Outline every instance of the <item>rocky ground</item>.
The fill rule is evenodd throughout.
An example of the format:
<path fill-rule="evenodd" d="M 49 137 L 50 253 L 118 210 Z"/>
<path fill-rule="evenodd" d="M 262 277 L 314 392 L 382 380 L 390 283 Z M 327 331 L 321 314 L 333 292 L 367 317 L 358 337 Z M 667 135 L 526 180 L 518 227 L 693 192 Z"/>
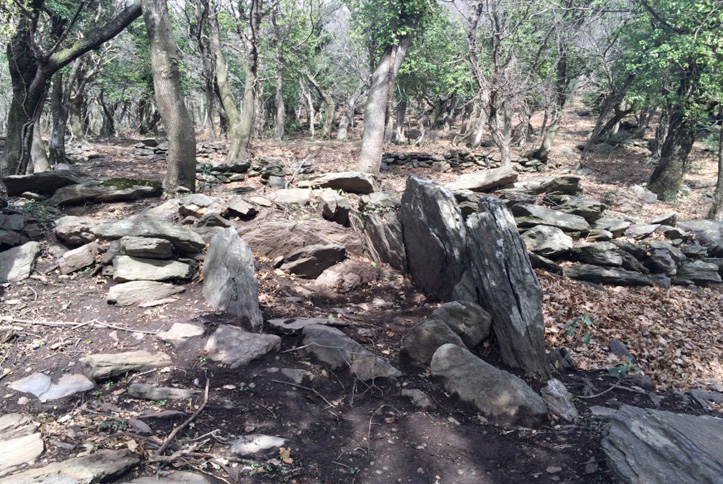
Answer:
<path fill-rule="evenodd" d="M 137 200 L 71 204 L 69 197 L 90 196 L 76 188 L 54 196 L 61 206 L 13 197 L 18 212 L 26 215 L 23 235 L 39 240 L 35 270 L 29 278 L 0 286 L 0 392 L 0 455 L 0 482 L 37 482 L 41 475 L 81 482 L 129 482 L 134 479 L 164 477 L 167 482 L 427 482 L 431 483 L 616 482 L 609 458 L 626 438 L 626 422 L 652 417 L 629 410 L 610 416 L 625 405 L 695 416 L 721 416 L 723 373 L 721 366 L 722 285 L 703 281 L 680 286 L 655 263 L 641 277 L 658 277 L 647 286 L 633 287 L 577 281 L 556 272 L 581 263 L 583 256 L 555 258 L 553 271 L 535 269 L 542 288 L 547 351 L 570 356 L 560 359 L 554 375 L 572 395 L 577 418 L 551 410 L 544 423 L 504 422 L 475 403 L 462 401 L 432 362 L 409 356 L 407 334 L 440 307 L 392 265 L 374 261 L 353 228 L 344 227 L 345 202 L 328 192 L 290 191 L 308 178 L 311 164 L 317 174 L 351 170 L 357 143 L 293 141 L 284 144 L 260 143 L 256 150 L 261 161 L 236 173 L 214 173 L 208 165 L 200 167 L 201 192 L 226 204 L 220 220 L 202 197 L 173 204 L 158 198 L 151 183 L 141 186 Z M 679 222 L 701 217 L 715 180 L 712 161 L 697 144 L 695 170 L 686 181 L 691 193 L 672 204 L 644 201 L 645 193 L 633 187 L 646 179 L 645 148 L 631 140 L 600 146 L 579 182 L 584 196 L 607 203 L 605 215 L 640 227 L 674 211 Z M 401 194 L 411 173 L 446 185 L 494 160 L 494 156 L 454 155 L 444 138 L 423 150 L 393 147 L 379 181 L 387 192 Z M 201 270 L 212 263 L 231 271 L 230 259 L 213 253 L 207 243 L 225 224 L 235 227 L 253 251 L 260 311 L 218 310 L 221 289 L 208 291 L 216 271 Z M 74 168 L 102 179 L 127 177 L 159 180 L 163 170 L 163 146 L 134 145 L 140 140 L 112 140 L 78 155 Z M 520 182 L 542 182 L 566 176 L 590 120 L 571 112 L 548 166 L 521 166 Z M 184 220 L 197 236 L 160 234 L 162 221 L 143 229 L 109 225 L 91 229 L 102 221 L 122 221 L 150 209 L 157 219 Z M 545 393 L 542 381 L 506 367 L 493 338 L 477 344 L 461 341 L 486 362 L 523 377 L 535 394 Z M 149 267 L 123 266 L 137 258 L 155 260 L 152 271 L 175 271 L 162 282 L 136 284 L 135 276 Z M 716 428 L 719 420 L 684 420 L 664 419 L 669 428 Z M 323 245 L 329 268 L 304 263 L 308 255 L 297 250 Z M 721 461 L 698 450 L 699 483 Z M 58 230 L 57 218 L 70 215 L 95 219 L 87 225 Z M 209 163 L 221 156 L 222 145 L 206 142 L 200 161 Z M 323 353 L 325 346 L 349 349 L 340 360 Z M 362 197 L 344 194 L 353 215 Z M 647 243 L 675 240 L 656 230 Z M 630 374 L 624 380 L 608 373 L 614 366 Z M 623 235 L 612 240 L 638 244 L 641 238 Z M 135 237 L 112 245 L 114 232 Z M 262 337 L 241 331 L 263 325 Z M 575 240 L 575 244 L 600 243 L 602 239 Z M 650 464 L 664 470 L 665 462 Z"/>

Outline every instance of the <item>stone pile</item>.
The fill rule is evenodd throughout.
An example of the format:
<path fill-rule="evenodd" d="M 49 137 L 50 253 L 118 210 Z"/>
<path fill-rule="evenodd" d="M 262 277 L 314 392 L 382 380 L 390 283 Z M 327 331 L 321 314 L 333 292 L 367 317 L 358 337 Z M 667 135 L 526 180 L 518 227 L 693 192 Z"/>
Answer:
<path fill-rule="evenodd" d="M 454 150 L 444 154 L 435 154 L 423 152 L 384 153 L 381 166 L 381 171 L 387 171 L 396 166 L 409 166 L 415 168 L 430 168 L 439 172 L 452 172 L 472 171 L 481 167 L 486 169 L 497 168 L 501 166 L 501 161 L 492 154 L 473 152 L 465 150 Z M 541 161 L 524 158 L 513 158 L 513 163 L 519 171 L 539 171 L 544 165 Z"/>
<path fill-rule="evenodd" d="M 156 162 L 165 160 L 169 145 L 168 142 L 163 142 L 159 143 L 155 138 L 147 138 L 134 145 L 134 155 L 150 162 Z"/>

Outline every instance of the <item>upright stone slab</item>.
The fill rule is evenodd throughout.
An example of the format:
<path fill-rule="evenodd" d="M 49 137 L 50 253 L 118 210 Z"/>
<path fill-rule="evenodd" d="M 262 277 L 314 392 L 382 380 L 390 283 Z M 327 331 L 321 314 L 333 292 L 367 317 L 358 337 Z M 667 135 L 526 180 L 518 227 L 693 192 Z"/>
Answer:
<path fill-rule="evenodd" d="M 480 298 L 480 305 L 489 312 L 494 322 L 492 326 L 504 361 L 509 366 L 531 372 L 548 373 L 549 369 L 544 344 L 544 322 L 542 310 L 542 291 L 529 259 L 525 246 L 517 231 L 513 217 L 500 199 L 486 198 L 480 201 L 478 213 L 471 215 L 467 220 L 467 246 L 469 254 L 469 263 Z"/>
<path fill-rule="evenodd" d="M 399 215 L 403 230 L 403 237 L 407 255 L 408 270 L 415 282 L 424 292 L 437 299 L 445 301 L 450 299 L 455 285 L 460 281 L 466 265 L 465 228 L 460 209 L 450 191 L 430 181 L 411 175 L 407 180 L 407 184 L 402 199 Z"/>
<path fill-rule="evenodd" d="M 228 228 L 220 231 L 211 239 L 202 271 L 203 281 L 203 294 L 207 302 L 216 308 L 248 320 L 251 328 L 258 331 L 263 326 L 263 320 L 258 301 L 258 284 L 254 274 L 254 262 L 252 253 L 247 243 L 242 240 L 233 228 Z"/>
<path fill-rule="evenodd" d="M 0 283 L 21 281 L 28 278 L 35 267 L 35 263 L 41 251 L 41 245 L 37 242 L 32 241 L 0 253 Z"/>

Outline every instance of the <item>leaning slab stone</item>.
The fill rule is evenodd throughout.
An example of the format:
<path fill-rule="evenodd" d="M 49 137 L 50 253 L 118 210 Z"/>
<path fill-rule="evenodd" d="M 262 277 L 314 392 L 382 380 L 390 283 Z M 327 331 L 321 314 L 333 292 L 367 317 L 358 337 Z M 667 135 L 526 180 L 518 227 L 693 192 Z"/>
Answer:
<path fill-rule="evenodd" d="M 164 476 L 143 477 L 137 478 L 127 482 L 126 484 L 212 484 L 206 477 L 202 475 L 184 471 L 174 471 L 171 473 Z"/>
<path fill-rule="evenodd" d="M 263 319 L 258 301 L 258 284 L 254 274 L 254 264 L 253 255 L 247 243 L 241 239 L 233 228 L 227 228 L 220 231 L 211 239 L 202 270 L 203 282 L 203 295 L 207 302 L 216 308 L 247 320 L 253 330 L 259 330 L 263 324 Z"/>
<path fill-rule="evenodd" d="M 158 259 L 170 259 L 173 254 L 173 244 L 168 240 L 160 238 L 127 236 L 120 239 L 121 253 L 125 255 L 143 258 Z"/>
<path fill-rule="evenodd" d="M 253 218 L 258 212 L 257 208 L 253 204 L 248 202 L 240 196 L 234 196 L 229 199 L 226 203 L 228 211 L 230 215 L 234 215 L 243 218 Z"/>
<path fill-rule="evenodd" d="M 96 236 L 92 233 L 92 229 L 103 222 L 89 217 L 71 216 L 64 216 L 55 221 L 54 233 L 62 242 L 70 246 L 77 246 L 89 243 L 95 240 Z"/>
<path fill-rule="evenodd" d="M 375 185 L 374 180 L 371 174 L 359 172 L 341 172 L 337 173 L 330 173 L 311 176 L 308 180 L 299 182 L 298 186 L 302 188 L 310 187 L 311 188 L 329 188 L 335 190 L 340 190 L 349 193 L 364 194 L 368 194 L 375 191 Z"/>
<path fill-rule="evenodd" d="M 228 365 L 232 368 L 237 368 L 263 356 L 273 351 L 278 351 L 281 343 L 281 338 L 276 335 L 249 333 L 240 328 L 222 324 L 208 340 L 205 346 L 205 350 L 211 359 Z"/>
<path fill-rule="evenodd" d="M 325 270 L 345 259 L 346 255 L 345 247 L 334 244 L 327 245 L 313 245 L 302 248 L 292 253 L 285 257 L 281 269 L 288 271 L 304 278 L 314 279 L 321 275 Z"/>
<path fill-rule="evenodd" d="M 160 183 L 148 184 L 145 185 L 140 183 L 151 183 L 141 180 L 128 180 L 128 186 L 114 184 L 112 180 L 107 180 L 103 182 L 85 182 L 80 184 L 68 186 L 58 189 L 48 202 L 54 205 L 73 205 L 88 202 L 104 202 L 127 201 L 135 200 L 143 198 L 156 197 L 162 195 L 162 188 Z"/>
<path fill-rule="evenodd" d="M 723 483 L 723 419 L 714 417 L 679 414 L 665 411 L 638 408 L 625 405 L 610 417 L 609 435 L 603 439 L 602 446 L 608 458 L 608 464 L 616 478 L 625 483 L 663 484 L 668 483 Z"/>
<path fill-rule="evenodd" d="M 367 381 L 377 378 L 397 378 L 402 374 L 384 359 L 374 354 L 336 328 L 315 325 L 306 327 L 303 332 L 304 336 L 303 344 L 307 351 L 334 370 L 342 368 L 349 368 L 354 375 L 363 381 Z"/>
<path fill-rule="evenodd" d="M 319 199 L 321 207 L 321 212 L 324 219 L 335 222 L 343 226 L 349 226 L 349 215 L 351 211 L 351 205 L 349 201 L 346 197 L 340 195 L 335 191 L 331 189 L 324 189 L 319 195 Z"/>
<path fill-rule="evenodd" d="M 27 175 L 14 175 L 6 177 L 2 179 L 7 189 L 8 196 L 20 196 L 23 192 L 30 191 L 43 195 L 51 196 L 57 190 L 63 187 L 80 183 L 89 180 L 89 176 L 73 170 L 56 170 Z"/>
<path fill-rule="evenodd" d="M 560 255 L 569 251 L 573 246 L 573 239 L 557 227 L 542 225 L 538 225 L 525 232 L 522 236 L 524 243 L 531 252 L 547 257 Z"/>
<path fill-rule="evenodd" d="M 141 458 L 127 450 L 99 450 L 93 454 L 53 463 L 41 468 L 30 470 L 0 479 L 0 484 L 94 484 L 107 481 L 122 474 L 139 463 Z"/>
<path fill-rule="evenodd" d="M 59 268 L 62 274 L 69 274 L 89 266 L 95 263 L 95 258 L 98 252 L 98 245 L 94 242 L 90 243 L 69 251 L 64 254 L 58 261 Z"/>
<path fill-rule="evenodd" d="M 650 278 L 640 273 L 613 267 L 604 267 L 587 264 L 568 266 L 564 268 L 564 275 L 573 279 L 590 282 L 628 286 L 642 286 L 655 285 L 655 282 Z"/>
<path fill-rule="evenodd" d="M 657 230 L 661 226 L 657 224 L 632 224 L 625 232 L 625 236 L 636 239 L 642 239 L 649 236 Z"/>
<path fill-rule="evenodd" d="M 494 331 L 503 361 L 509 366 L 546 375 L 550 369 L 544 345 L 544 320 L 542 310 L 542 290 L 532 267 L 524 244 L 518 233 L 512 216 L 501 200 L 489 197 L 480 201 L 478 212 L 467 219 L 467 250 L 469 254 L 469 266 L 479 293 L 479 303 L 492 317 Z"/>
<path fill-rule="evenodd" d="M 181 400 L 191 398 L 199 393 L 199 390 L 168 387 L 159 387 L 154 385 L 142 383 L 133 383 L 128 388 L 128 395 L 133 398 L 149 400 Z"/>
<path fill-rule="evenodd" d="M 114 280 L 120 282 L 126 282 L 143 280 L 148 281 L 164 281 L 190 279 L 193 274 L 191 266 L 185 263 L 173 260 L 146 259 L 122 255 L 116 257 L 113 262 L 114 270 Z"/>
<path fill-rule="evenodd" d="M 486 191 L 499 186 L 513 183 L 518 179 L 518 174 L 510 167 L 501 167 L 462 175 L 454 182 L 448 184 L 445 188 L 452 191 L 469 190 L 477 192 Z"/>
<path fill-rule="evenodd" d="M 172 361 L 170 356 L 161 352 L 153 353 L 143 350 L 138 351 L 110 354 L 100 354 L 90 355 L 80 359 L 79 361 L 83 368 L 85 375 L 94 380 L 101 380 L 123 375 L 128 372 L 140 370 L 144 368 L 155 368 L 172 365 Z"/>
<path fill-rule="evenodd" d="M 562 382 L 553 378 L 548 381 L 541 391 L 542 397 L 551 412 L 563 418 L 564 420 L 574 424 L 579 420 L 579 414 L 573 400 L 573 396 L 567 389 Z"/>
<path fill-rule="evenodd" d="M 459 282 L 466 267 L 465 227 L 460 210 L 451 192 L 430 181 L 414 176 L 408 177 L 399 212 L 399 219 L 402 225 L 404 242 L 407 255 L 408 270 L 414 281 L 424 292 L 441 301 L 450 300 L 455 285 Z"/>
<path fill-rule="evenodd" d="M 36 432 L 10 439 L 0 441 L 0 456 L 3 456 L 0 460 L 0 476 L 6 475 L 24 464 L 32 462 L 41 455 L 44 449 L 44 444 L 40 433 Z M 18 482 L 4 479 L 0 479 L 0 482 Z"/>
<path fill-rule="evenodd" d="M 27 279 L 33 271 L 37 257 L 39 256 L 41 249 L 40 243 L 32 241 L 17 247 L 15 247 L 0 253 L 0 283 L 21 281 Z"/>
<path fill-rule="evenodd" d="M 519 227 L 523 228 L 528 227 L 533 227 L 539 225 L 545 225 L 555 227 L 567 232 L 586 232 L 590 230 L 590 225 L 583 217 L 566 213 L 539 205 L 523 204 L 517 204 L 512 207 L 512 211 Z"/>
<path fill-rule="evenodd" d="M 434 354 L 439 347 L 445 344 L 455 344 L 459 346 L 464 346 L 462 339 L 446 324 L 442 321 L 437 319 L 430 319 L 421 322 L 413 327 L 404 338 L 403 343 L 403 348 L 410 358 L 422 365 L 428 365 L 431 361 Z"/>
<path fill-rule="evenodd" d="M 440 378 L 446 390 L 457 395 L 461 400 L 475 405 L 480 413 L 495 423 L 506 426 L 522 425 L 527 426 L 536 426 L 545 422 L 547 415 L 547 408 L 543 400 L 521 379 L 507 372 L 498 369 L 478 358 L 467 349 L 453 344 L 442 345 L 435 353 L 431 363 L 431 375 Z"/>
<path fill-rule="evenodd" d="M 181 345 L 194 337 L 198 337 L 204 335 L 204 328 L 197 325 L 185 323 L 174 323 L 168 331 L 158 333 L 156 336 L 163 341 L 177 346 Z"/>
<path fill-rule="evenodd" d="M 114 240 L 127 236 L 151 237 L 162 238 L 168 240 L 181 251 L 193 253 L 202 251 L 206 244 L 201 237 L 190 229 L 166 222 L 147 216 L 137 216 L 132 218 L 103 224 L 93 229 L 92 232 L 101 239 Z"/>
<path fill-rule="evenodd" d="M 263 452 L 277 449 L 285 444 L 286 439 L 272 436 L 257 434 L 253 434 L 251 435 L 245 435 L 233 442 L 230 450 L 234 454 L 244 456 L 249 456 Z"/>
<path fill-rule="evenodd" d="M 490 314 L 479 305 L 470 301 L 453 301 L 442 305 L 431 314 L 429 319 L 437 319 L 443 322 L 459 336 L 467 347 L 471 349 L 475 347 L 490 336 L 492 321 Z"/>
<path fill-rule="evenodd" d="M 110 288 L 107 298 L 107 302 L 111 304 L 116 304 L 120 306 L 138 305 L 164 299 L 179 293 L 184 292 L 184 287 L 166 283 L 150 281 L 133 281 L 130 282 L 118 284 Z"/>
<path fill-rule="evenodd" d="M 403 240 L 402 227 L 398 215 L 399 202 L 390 196 L 378 192 L 374 194 L 361 197 L 359 206 L 360 212 L 353 214 L 350 218 L 352 226 L 363 238 L 365 243 L 365 248 L 369 255 L 375 262 L 388 264 L 404 273 L 407 271 L 407 258 Z"/>

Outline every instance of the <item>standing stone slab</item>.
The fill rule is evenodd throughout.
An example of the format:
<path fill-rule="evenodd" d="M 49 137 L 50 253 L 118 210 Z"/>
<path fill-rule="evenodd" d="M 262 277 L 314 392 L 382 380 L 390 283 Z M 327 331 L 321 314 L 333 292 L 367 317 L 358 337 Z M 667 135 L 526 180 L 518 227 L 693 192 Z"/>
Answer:
<path fill-rule="evenodd" d="M 533 269 L 524 244 L 518 233 L 512 216 L 501 199 L 487 198 L 480 201 L 478 213 L 470 216 L 467 221 L 467 245 L 469 253 L 469 264 L 480 295 L 480 305 L 492 315 L 493 328 L 504 362 L 509 366 L 531 372 L 548 373 L 549 367 L 544 345 L 544 320 L 542 310 L 542 290 Z"/>
<path fill-rule="evenodd" d="M 460 210 L 451 192 L 430 181 L 411 175 L 407 180 L 406 188 L 402 198 L 399 217 L 403 230 L 403 237 L 407 255 L 408 270 L 417 285 L 429 295 L 443 301 L 450 300 L 455 285 L 459 282 L 466 267 L 465 227 Z"/>
<path fill-rule="evenodd" d="M 191 266 L 181 262 L 173 260 L 161 260 L 140 258 L 122 255 L 115 258 L 113 262 L 114 268 L 114 280 L 120 282 L 125 282 L 142 280 L 151 281 L 164 281 L 182 279 L 190 279 L 193 273 Z"/>
<path fill-rule="evenodd" d="M 203 295 L 207 302 L 216 308 L 248 320 L 250 327 L 254 330 L 259 330 L 263 324 L 263 319 L 258 301 L 258 284 L 254 274 L 254 262 L 251 250 L 246 242 L 242 240 L 233 228 L 228 228 L 219 231 L 211 240 L 202 271 L 203 281 Z"/>
<path fill-rule="evenodd" d="M 40 243 L 32 241 L 0 253 L 0 283 L 21 281 L 27 279 L 33 271 L 37 257 L 39 256 L 41 249 Z"/>
<path fill-rule="evenodd" d="M 445 344 L 436 351 L 431 361 L 431 375 L 442 380 L 444 387 L 448 392 L 457 394 L 461 400 L 475 405 L 480 412 L 494 423 L 506 426 L 520 425 L 527 426 L 536 426 L 545 422 L 547 415 L 547 408 L 543 400 L 521 379 L 507 372 L 499 370 L 472 354 L 468 349 L 452 344 Z"/>
<path fill-rule="evenodd" d="M 625 483 L 656 484 L 679 483 L 723 483 L 723 419 L 707 416 L 695 416 L 628 406 L 623 406 L 620 410 L 612 415 L 609 433 L 602 443 L 602 447 L 608 458 L 609 467 L 620 481 Z"/>
<path fill-rule="evenodd" d="M 136 371 L 145 368 L 154 368 L 172 365 L 172 361 L 170 356 L 161 352 L 155 354 L 144 350 L 137 351 L 111 354 L 100 354 L 90 355 L 79 360 L 84 370 L 85 375 L 94 380 L 100 380 L 120 376 L 130 371 Z"/>
<path fill-rule="evenodd" d="M 74 458 L 65 461 L 52 463 L 44 467 L 27 471 L 0 479 L 0 484 L 94 484 L 108 481 L 114 477 L 122 474 L 139 463 L 141 459 L 128 450 L 101 450 L 92 454 Z"/>
<path fill-rule="evenodd" d="M 240 328 L 227 325 L 221 325 L 206 343 L 205 350 L 211 359 L 228 365 L 232 368 L 237 368 L 263 356 L 272 351 L 278 351 L 281 343 L 281 338 L 276 335 L 249 333 Z"/>

